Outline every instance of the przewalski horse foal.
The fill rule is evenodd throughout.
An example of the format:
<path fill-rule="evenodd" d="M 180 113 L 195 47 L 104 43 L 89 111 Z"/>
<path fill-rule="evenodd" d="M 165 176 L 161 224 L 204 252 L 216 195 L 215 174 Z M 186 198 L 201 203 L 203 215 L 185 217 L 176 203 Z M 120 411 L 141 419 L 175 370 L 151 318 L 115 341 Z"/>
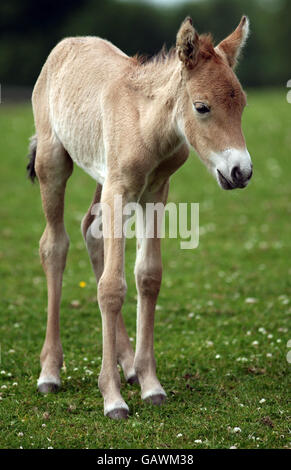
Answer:
<path fill-rule="evenodd" d="M 148 202 L 166 202 L 170 177 L 187 159 L 191 145 L 224 189 L 244 188 L 252 176 L 252 164 L 241 129 L 241 116 L 247 100 L 233 69 L 248 34 L 248 19 L 243 17 L 235 31 L 214 48 L 210 35 L 197 35 L 190 18 L 186 18 L 177 34 L 176 48 L 169 53 L 145 62 L 137 57 L 130 58 L 109 42 L 96 37 L 80 37 L 64 39 L 51 52 L 36 83 L 32 97 L 36 134 L 31 143 L 31 159 L 28 169 L 31 177 L 37 175 L 47 224 L 40 241 L 40 256 L 47 279 L 48 295 L 48 315 L 46 336 L 40 359 L 42 368 L 38 383 L 39 391 L 45 393 L 57 390 L 60 385 L 60 370 L 63 358 L 59 327 L 59 312 L 63 274 L 69 242 L 63 219 L 65 186 L 75 162 L 97 181 L 97 189 L 92 203 L 82 222 L 82 230 L 98 285 L 98 299 L 103 323 L 103 361 L 98 383 L 104 399 L 104 413 L 113 419 L 128 417 L 128 408 L 120 393 L 119 363 L 128 382 L 140 382 L 142 399 L 160 405 L 167 396 L 156 375 L 153 343 L 154 313 L 162 276 L 160 237 L 144 238 L 138 241 L 135 274 L 138 296 L 136 353 L 132 349 L 123 320 L 121 311 L 126 291 L 124 268 L 124 236 L 114 238 L 112 223 L 110 236 L 97 239 L 92 234 L 92 225 L 95 217 L 91 212 L 92 205 L 100 201 L 107 203 L 112 210 L 112 219 L 103 221 L 103 227 L 114 218 L 114 195 L 121 195 L 123 207 L 128 202 L 138 202 L 143 206 Z"/>

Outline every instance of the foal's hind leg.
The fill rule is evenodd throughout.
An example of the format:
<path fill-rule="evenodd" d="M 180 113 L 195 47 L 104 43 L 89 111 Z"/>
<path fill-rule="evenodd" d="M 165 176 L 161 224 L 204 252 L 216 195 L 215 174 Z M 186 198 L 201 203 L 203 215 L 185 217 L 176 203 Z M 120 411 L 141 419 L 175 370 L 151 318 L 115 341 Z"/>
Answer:
<path fill-rule="evenodd" d="M 40 358 L 42 370 L 37 384 L 40 392 L 45 393 L 56 391 L 60 386 L 60 370 L 63 360 L 62 348 L 60 339 L 59 316 L 63 272 L 65 267 L 67 253 L 69 245 L 69 239 L 65 230 L 63 217 L 64 209 L 64 198 L 66 182 L 72 172 L 73 164 L 71 159 L 60 144 L 52 138 L 38 139 L 36 159 L 36 171 L 39 181 L 43 207 L 47 222 L 45 230 L 40 241 L 40 256 L 47 280 L 48 299 L 47 326 L 46 335 Z"/>
<path fill-rule="evenodd" d="M 100 202 L 102 187 L 99 183 L 98 185 L 93 200 L 85 217 L 83 218 L 81 226 L 82 231 L 86 244 L 90 259 L 95 275 L 97 283 L 98 284 L 104 268 L 104 243 L 103 236 L 98 237 L 94 229 L 94 224 L 96 224 L 101 233 L 101 216 L 95 215 L 92 214 L 92 207 L 96 204 Z M 123 370 L 127 382 L 131 384 L 138 382 L 138 380 L 133 366 L 134 360 L 134 353 L 127 333 L 121 312 L 119 312 L 117 320 L 116 343 L 117 359 Z"/>

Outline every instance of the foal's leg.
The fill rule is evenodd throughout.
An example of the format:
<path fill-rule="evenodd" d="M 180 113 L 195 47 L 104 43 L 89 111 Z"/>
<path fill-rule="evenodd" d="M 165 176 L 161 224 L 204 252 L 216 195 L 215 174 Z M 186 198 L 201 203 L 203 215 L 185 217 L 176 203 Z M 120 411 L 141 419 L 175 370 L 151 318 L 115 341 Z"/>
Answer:
<path fill-rule="evenodd" d="M 104 211 L 102 214 L 103 230 L 104 234 L 108 231 L 109 236 L 104 237 L 104 269 L 98 284 L 98 300 L 102 318 L 103 348 L 103 354 L 102 365 L 98 383 L 99 387 L 104 399 L 104 414 L 111 418 L 115 419 L 126 418 L 128 415 L 128 408 L 120 393 L 120 378 L 117 366 L 117 346 L 116 335 L 118 322 L 126 292 L 126 286 L 124 268 L 124 259 L 125 239 L 123 234 L 119 237 L 115 237 L 114 230 L 115 222 L 122 211 L 124 205 L 127 201 L 123 189 L 119 185 L 112 183 L 104 186 L 101 199 L 103 203 L 107 204 L 112 214 L 106 219 Z M 120 194 L 123 198 L 120 212 L 115 210 L 114 203 L 114 195 Z M 123 224 L 123 219 L 121 216 L 121 224 Z"/>
<path fill-rule="evenodd" d="M 137 335 L 136 352 L 134 365 L 141 387 L 142 399 L 159 406 L 166 398 L 166 394 L 159 381 L 156 375 L 156 364 L 154 356 L 154 320 L 156 304 L 160 288 L 162 276 L 161 245 L 160 239 L 157 235 L 158 224 L 154 221 L 154 238 L 148 238 L 144 237 L 138 241 L 137 257 L 135 268 L 135 273 L 138 296 L 137 327 Z M 146 198 L 144 202 L 161 202 L 166 203 L 168 191 L 168 182 L 166 182 L 160 190 Z"/>
<path fill-rule="evenodd" d="M 98 185 L 93 200 L 89 209 L 82 222 L 82 231 L 96 279 L 98 285 L 99 281 L 104 269 L 104 243 L 103 236 L 97 236 L 94 230 L 94 224 L 97 224 L 101 233 L 101 223 L 100 216 L 92 214 L 92 207 L 96 204 L 100 202 L 102 187 L 99 183 Z M 124 372 L 125 377 L 128 383 L 132 384 L 138 381 L 133 367 L 134 357 L 134 352 L 129 339 L 125 326 L 121 312 L 120 312 L 117 319 L 116 336 L 117 361 L 121 366 Z"/>
<path fill-rule="evenodd" d="M 40 392 L 45 393 L 56 391 L 60 386 L 60 370 L 63 360 L 62 348 L 60 339 L 59 314 L 62 284 L 62 279 L 69 243 L 68 235 L 65 230 L 63 217 L 64 207 L 64 197 L 66 182 L 72 171 L 73 166 L 72 161 L 61 145 L 52 138 L 38 139 L 36 159 L 36 171 L 39 181 L 43 207 L 47 222 L 45 230 L 40 241 L 40 256 L 47 280 L 48 300 L 47 327 L 45 340 L 40 357 L 41 365 L 41 372 L 38 382 L 38 388 Z"/>

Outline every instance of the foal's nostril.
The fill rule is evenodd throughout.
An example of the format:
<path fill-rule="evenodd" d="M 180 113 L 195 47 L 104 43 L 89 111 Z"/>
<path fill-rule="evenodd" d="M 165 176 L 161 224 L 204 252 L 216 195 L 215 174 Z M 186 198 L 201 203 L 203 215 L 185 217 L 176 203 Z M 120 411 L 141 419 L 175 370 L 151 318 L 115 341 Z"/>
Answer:
<path fill-rule="evenodd" d="M 234 166 L 231 172 L 231 177 L 234 183 L 239 183 L 243 178 L 242 172 L 238 166 Z"/>
<path fill-rule="evenodd" d="M 242 172 L 240 168 L 240 166 L 234 166 L 231 171 L 231 176 L 232 182 L 236 188 L 244 188 L 247 184 L 250 179 L 251 179 L 253 171 L 252 170 L 252 166 L 248 174 L 247 175 L 246 171 Z"/>

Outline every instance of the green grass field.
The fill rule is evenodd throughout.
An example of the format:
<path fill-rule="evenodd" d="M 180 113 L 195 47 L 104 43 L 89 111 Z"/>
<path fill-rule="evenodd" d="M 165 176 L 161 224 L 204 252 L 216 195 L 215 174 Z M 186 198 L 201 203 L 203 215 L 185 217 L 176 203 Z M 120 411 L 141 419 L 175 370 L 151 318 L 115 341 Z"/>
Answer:
<path fill-rule="evenodd" d="M 36 383 L 39 372 L 39 355 L 45 334 L 46 312 L 46 284 L 38 256 L 38 242 L 44 227 L 38 184 L 30 185 L 25 172 L 28 137 L 34 132 L 30 105 L 0 106 L 1 159 L 0 186 L 1 241 L 0 250 L 0 340 L 1 344 L 0 387 L 0 448 L 184 448 L 276 448 L 291 447 L 288 396 L 290 390 L 287 342 L 291 337 L 288 327 L 291 310 L 290 298 L 291 166 L 291 105 L 286 102 L 286 89 L 249 93 L 243 123 L 248 146 L 254 165 L 254 176 L 248 188 L 242 191 L 222 191 L 195 155 L 191 155 L 187 163 L 172 178 L 169 201 L 178 202 L 200 202 L 200 244 L 197 250 L 180 250 L 179 240 L 167 239 L 163 241 L 164 276 L 156 314 L 155 345 L 159 377 L 168 395 L 168 402 L 162 408 L 154 408 L 141 401 L 138 386 L 131 387 L 122 381 L 122 393 L 131 410 L 130 418 L 124 422 L 114 422 L 104 417 L 102 398 L 97 386 L 97 379 L 101 363 L 101 317 L 96 301 L 96 286 L 80 231 L 80 221 L 90 202 L 96 184 L 77 167 L 68 184 L 66 208 L 66 224 L 71 243 L 64 279 L 61 321 L 65 366 L 62 372 L 63 387 L 57 395 L 41 396 L 36 392 Z M 135 341 L 136 293 L 133 276 L 135 240 L 128 240 L 126 266 L 128 291 L 124 308 L 124 314 L 130 337 Z M 75 299 L 80 303 L 77 309 L 70 305 Z M 86 288 L 79 287 L 80 280 L 86 282 Z"/>

